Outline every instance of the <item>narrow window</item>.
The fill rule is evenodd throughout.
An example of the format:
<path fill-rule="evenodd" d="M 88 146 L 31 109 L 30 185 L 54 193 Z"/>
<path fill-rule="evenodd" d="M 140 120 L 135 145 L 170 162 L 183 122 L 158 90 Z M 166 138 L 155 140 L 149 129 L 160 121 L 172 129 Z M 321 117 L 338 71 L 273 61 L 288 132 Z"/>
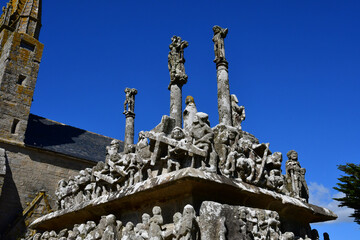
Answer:
<path fill-rule="evenodd" d="M 35 50 L 35 45 L 34 45 L 23 40 L 21 40 L 20 44 L 20 48 L 21 47 L 28 50 L 33 51 Z"/>
<path fill-rule="evenodd" d="M 12 125 L 11 130 L 11 134 L 15 134 L 16 132 L 16 131 L 19 121 L 18 119 L 14 119 Z"/>
<path fill-rule="evenodd" d="M 21 85 L 25 85 L 25 81 L 26 77 L 22 75 L 19 75 L 19 77 L 17 83 L 17 84 Z"/>

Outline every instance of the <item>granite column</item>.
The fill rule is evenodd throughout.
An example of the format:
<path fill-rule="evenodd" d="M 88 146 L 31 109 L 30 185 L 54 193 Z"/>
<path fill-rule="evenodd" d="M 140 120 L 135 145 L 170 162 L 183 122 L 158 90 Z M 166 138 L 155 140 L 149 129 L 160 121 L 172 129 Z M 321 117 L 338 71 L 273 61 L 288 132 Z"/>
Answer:
<path fill-rule="evenodd" d="M 228 68 L 228 63 L 225 57 L 224 40 L 227 34 L 228 30 L 227 28 L 224 29 L 218 26 L 213 26 L 214 35 L 213 39 L 214 44 L 215 58 L 214 62 L 216 63 L 217 73 L 217 84 L 218 104 L 219 120 L 219 124 L 222 124 L 232 126 L 232 115 L 230 91 L 229 85 Z"/>

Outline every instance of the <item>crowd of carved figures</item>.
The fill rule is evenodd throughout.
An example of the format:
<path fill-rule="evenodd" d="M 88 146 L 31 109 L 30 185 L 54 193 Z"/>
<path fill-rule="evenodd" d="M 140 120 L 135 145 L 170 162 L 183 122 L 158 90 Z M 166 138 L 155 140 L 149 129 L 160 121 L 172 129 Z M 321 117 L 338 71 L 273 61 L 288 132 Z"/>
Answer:
<path fill-rule="evenodd" d="M 60 181 L 56 193 L 59 209 L 63 209 L 78 203 L 96 198 L 114 192 L 156 176 L 188 167 L 197 168 L 201 170 L 218 174 L 294 197 L 307 201 L 308 197 L 308 190 L 305 179 L 305 169 L 300 166 L 296 152 L 292 150 L 287 153 L 286 174 L 282 175 L 281 168 L 283 158 L 282 153 L 278 152 L 271 153 L 268 143 L 261 143 L 252 135 L 241 130 L 241 125 L 234 127 L 219 124 L 211 129 L 207 113 L 197 112 L 193 97 L 188 97 L 186 101 L 187 105 L 184 112 L 184 129 L 177 127 L 173 127 L 173 118 L 163 117 L 162 122 L 154 129 L 148 132 L 140 132 L 137 144 L 128 146 L 125 152 L 120 152 L 120 142 L 114 139 L 107 148 L 106 162 L 99 162 L 95 167 L 80 171 L 79 175 Z"/>
<path fill-rule="evenodd" d="M 88 221 L 82 224 L 75 224 L 72 229 L 63 229 L 57 233 L 54 231 L 46 231 L 42 233 L 37 233 L 26 238 L 28 240 L 88 240 L 186 240 L 201 240 L 201 221 L 192 206 L 188 204 L 184 207 L 183 212 L 176 212 L 173 216 L 173 222 L 165 224 L 162 214 L 162 209 L 157 206 L 153 207 L 151 215 L 147 213 L 143 213 L 141 221 L 136 224 L 132 222 L 124 223 L 116 219 L 115 215 L 111 214 L 101 217 L 98 224 L 93 221 Z M 235 216 L 238 234 L 238 239 L 251 240 L 307 240 L 318 239 L 318 234 L 316 230 L 312 231 L 309 237 L 305 234 L 301 237 L 297 237 L 291 232 L 282 233 L 278 213 L 273 211 L 244 207 L 239 207 L 238 216 Z M 224 217 L 219 220 L 219 239 L 228 239 L 229 234 L 226 225 L 226 218 Z"/>

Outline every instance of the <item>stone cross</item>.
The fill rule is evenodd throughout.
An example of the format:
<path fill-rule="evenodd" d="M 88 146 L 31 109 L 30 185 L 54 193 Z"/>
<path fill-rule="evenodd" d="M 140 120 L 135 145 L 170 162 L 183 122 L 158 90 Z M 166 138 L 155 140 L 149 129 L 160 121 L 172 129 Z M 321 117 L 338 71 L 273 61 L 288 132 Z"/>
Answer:
<path fill-rule="evenodd" d="M 181 37 L 175 36 L 171 38 L 172 42 L 169 46 L 170 51 L 168 55 L 168 66 L 170 74 L 170 83 L 168 87 L 170 91 L 170 117 L 174 118 L 177 126 L 182 128 L 182 87 L 187 81 L 188 77 L 185 72 L 185 68 L 184 65 L 185 61 L 184 56 L 184 49 L 188 46 L 188 42 L 181 39 Z"/>
<path fill-rule="evenodd" d="M 222 124 L 232 126 L 232 114 L 230 92 L 229 88 L 228 67 L 228 63 L 225 58 L 224 39 L 226 37 L 228 30 L 227 28 L 224 29 L 218 26 L 213 27 L 214 34 L 213 38 L 214 46 L 215 58 L 214 62 L 216 63 L 217 73 L 217 79 L 218 101 L 219 124 Z"/>
<path fill-rule="evenodd" d="M 134 111 L 135 103 L 135 95 L 137 94 L 137 90 L 134 88 L 126 88 L 125 91 L 126 95 L 126 99 L 124 103 L 124 110 L 123 114 L 125 115 L 126 119 L 125 133 L 124 146 L 124 151 L 126 152 L 128 148 L 129 145 L 133 145 L 134 141 L 134 121 L 135 115 Z"/>

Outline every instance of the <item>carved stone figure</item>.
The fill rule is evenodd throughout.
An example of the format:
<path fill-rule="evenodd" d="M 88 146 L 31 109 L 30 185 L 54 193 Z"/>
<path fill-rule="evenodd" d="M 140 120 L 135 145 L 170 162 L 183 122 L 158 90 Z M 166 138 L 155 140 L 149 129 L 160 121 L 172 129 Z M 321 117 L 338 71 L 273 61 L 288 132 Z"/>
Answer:
<path fill-rule="evenodd" d="M 149 235 L 150 219 L 150 215 L 146 213 L 145 212 L 142 216 L 142 223 L 138 223 L 136 226 L 137 232 L 138 230 L 137 236 L 141 237 L 141 239 L 149 239 Z"/>
<path fill-rule="evenodd" d="M 270 239 L 272 239 L 276 240 L 280 239 L 280 227 L 279 214 L 276 212 L 271 212 L 268 221 L 269 231 L 269 235 Z"/>
<path fill-rule="evenodd" d="M 240 139 L 239 141 L 240 153 L 238 158 L 237 159 L 236 166 L 238 177 L 244 181 L 249 182 L 251 182 L 255 176 L 255 154 L 252 147 L 252 142 L 247 139 Z"/>
<path fill-rule="evenodd" d="M 183 112 L 183 127 L 186 132 L 189 132 L 196 114 L 197 113 L 197 109 L 195 104 L 194 99 L 192 96 L 187 96 L 185 100 L 186 107 L 185 108 Z"/>
<path fill-rule="evenodd" d="M 136 145 L 136 151 L 135 151 L 139 156 L 140 158 L 145 159 L 150 159 L 151 155 L 151 153 L 149 149 L 150 147 L 148 141 L 149 141 L 147 137 L 146 139 L 145 133 L 144 131 L 140 131 L 139 134 L 138 141 Z"/>
<path fill-rule="evenodd" d="M 287 185 L 290 192 L 291 196 L 297 197 L 306 200 L 304 201 L 308 201 L 309 193 L 309 192 L 305 179 L 305 169 L 301 167 L 299 162 L 298 161 L 298 155 L 296 151 L 292 150 L 291 150 L 287 153 L 288 159 L 286 163 L 286 175 Z"/>
<path fill-rule="evenodd" d="M 137 90 L 134 88 L 125 88 L 126 99 L 124 103 L 124 112 L 128 111 L 134 113 L 135 99 L 135 95 L 137 94 Z"/>
<path fill-rule="evenodd" d="M 187 81 L 188 77 L 185 72 L 185 68 L 184 65 L 185 61 L 184 56 L 184 48 L 188 47 L 188 42 L 183 40 L 177 36 L 172 36 L 172 42 L 169 47 L 170 51 L 168 57 L 168 65 L 170 76 L 170 83 L 168 87 L 170 91 L 170 117 L 174 118 L 176 126 L 182 127 L 182 87 Z"/>
<path fill-rule="evenodd" d="M 174 227 L 172 235 L 172 240 L 176 240 L 179 239 L 180 235 L 181 224 L 182 214 L 180 212 L 176 212 L 173 216 L 173 221 Z"/>
<path fill-rule="evenodd" d="M 265 181 L 264 185 L 269 189 L 274 190 L 277 192 L 284 192 L 284 177 L 281 173 L 282 154 L 280 152 L 276 152 L 271 155 L 267 156 L 265 169 L 264 170 L 264 177 Z"/>
<path fill-rule="evenodd" d="M 63 209 L 65 206 L 65 199 L 64 199 L 68 193 L 67 190 L 67 184 L 66 180 L 63 179 L 58 182 L 58 186 L 55 192 L 55 194 L 57 198 L 57 208 L 59 209 Z"/>
<path fill-rule="evenodd" d="M 155 206 L 152 210 L 153 215 L 150 219 L 149 234 L 149 239 L 152 240 L 161 240 L 163 239 L 162 234 L 163 216 L 162 218 L 161 212 L 161 208 L 157 206 Z"/>
<path fill-rule="evenodd" d="M 185 160 L 187 156 L 187 151 L 180 147 L 186 145 L 186 143 L 185 134 L 181 128 L 177 127 L 175 127 L 172 132 L 170 137 L 178 142 L 176 146 L 168 145 L 168 155 L 163 159 L 168 161 L 167 162 L 167 172 L 170 172 L 174 166 L 176 171 L 180 169 L 180 162 L 181 160 Z"/>
<path fill-rule="evenodd" d="M 188 46 L 188 42 L 181 39 L 181 37 L 175 36 L 171 37 L 172 42 L 169 46 L 170 51 L 168 57 L 168 66 L 170 74 L 171 81 L 169 87 L 169 91 L 172 84 L 178 84 L 182 85 L 186 83 L 188 77 L 185 73 L 184 62 L 185 64 L 184 53 L 184 49 Z"/>
<path fill-rule="evenodd" d="M 218 26 L 214 26 L 213 29 L 214 35 L 212 41 L 213 39 L 214 45 L 215 58 L 214 62 L 218 62 L 224 60 L 226 61 L 225 57 L 224 40 L 228 32 L 228 29 L 226 28 L 224 29 Z"/>
<path fill-rule="evenodd" d="M 119 157 L 120 141 L 115 139 L 111 141 L 110 146 L 107 146 L 106 148 L 107 152 L 106 154 L 105 163 L 108 163 L 109 161 L 116 162 L 119 160 L 120 156 Z"/>
<path fill-rule="evenodd" d="M 112 214 L 109 215 L 105 217 L 106 221 L 105 219 L 106 223 L 106 228 L 105 229 L 102 237 L 101 240 L 120 240 L 118 234 L 116 227 L 116 217 Z"/>
<path fill-rule="evenodd" d="M 176 239 L 185 240 L 200 240 L 200 233 L 197 221 L 196 220 L 196 216 L 194 208 L 190 205 L 186 205 L 184 208 L 182 216 L 180 223 L 180 228 Z"/>
<path fill-rule="evenodd" d="M 212 147 L 213 143 L 214 134 L 212 129 L 210 128 L 208 120 L 208 116 L 206 113 L 198 112 L 198 114 L 197 112 L 193 121 L 193 125 L 190 133 L 189 134 L 192 139 L 192 143 L 197 147 L 206 151 L 207 153 L 206 160 L 205 158 L 202 162 L 202 169 L 206 170 L 207 169 L 211 171 L 216 171 L 217 167 L 216 168 L 217 155 L 215 151 L 213 145 Z M 210 167 L 206 169 L 206 165 L 210 165 Z M 210 154 L 212 153 L 213 155 Z"/>
<path fill-rule="evenodd" d="M 241 126 L 242 121 L 244 121 L 246 116 L 245 115 L 245 107 L 243 106 L 239 106 L 238 104 L 238 100 L 235 94 L 233 94 L 232 93 L 231 98 L 232 117 L 233 126 L 241 130 L 242 129 Z"/>
<path fill-rule="evenodd" d="M 121 240 L 136 240 L 136 237 L 134 229 L 134 224 L 132 222 L 128 222 L 123 230 L 122 235 L 122 236 Z"/>

